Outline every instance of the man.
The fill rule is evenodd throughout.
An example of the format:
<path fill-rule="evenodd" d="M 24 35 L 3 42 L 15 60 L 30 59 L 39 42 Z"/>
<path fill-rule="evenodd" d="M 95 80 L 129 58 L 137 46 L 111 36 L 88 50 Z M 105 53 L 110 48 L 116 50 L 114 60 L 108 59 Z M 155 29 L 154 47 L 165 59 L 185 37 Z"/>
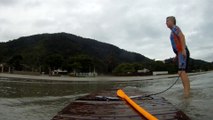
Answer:
<path fill-rule="evenodd" d="M 184 97 L 188 97 L 190 93 L 190 84 L 188 76 L 186 72 L 187 71 L 189 56 L 189 51 L 186 45 L 185 38 L 185 37 L 181 30 L 177 25 L 176 27 L 176 20 L 174 16 L 170 16 L 166 18 L 166 24 L 169 29 L 171 29 L 170 41 L 171 41 L 172 46 L 173 50 L 176 55 L 175 59 L 178 60 L 178 73 L 182 80 L 183 85 L 184 89 Z"/>

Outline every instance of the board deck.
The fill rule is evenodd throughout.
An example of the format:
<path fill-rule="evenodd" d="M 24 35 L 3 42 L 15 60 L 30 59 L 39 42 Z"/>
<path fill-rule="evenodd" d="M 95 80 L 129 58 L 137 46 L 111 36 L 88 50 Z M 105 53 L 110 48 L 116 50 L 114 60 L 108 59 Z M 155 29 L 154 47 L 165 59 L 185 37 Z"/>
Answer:
<path fill-rule="evenodd" d="M 105 90 L 107 91 L 97 92 L 93 93 L 80 98 L 71 103 L 62 110 L 55 116 L 51 119 L 54 120 L 106 120 L 147 120 L 137 112 L 126 102 L 120 99 L 107 99 L 110 98 L 116 98 L 116 90 Z M 177 108 L 164 98 L 162 97 L 157 96 L 154 96 L 150 97 L 142 97 L 134 98 L 133 100 L 139 105 L 145 109 L 160 120 L 190 120 L 190 119 L 187 115 Z M 142 93 L 135 90 L 126 91 L 126 95 L 132 96 L 141 95 Z M 99 97 L 102 96 L 104 97 Z"/>

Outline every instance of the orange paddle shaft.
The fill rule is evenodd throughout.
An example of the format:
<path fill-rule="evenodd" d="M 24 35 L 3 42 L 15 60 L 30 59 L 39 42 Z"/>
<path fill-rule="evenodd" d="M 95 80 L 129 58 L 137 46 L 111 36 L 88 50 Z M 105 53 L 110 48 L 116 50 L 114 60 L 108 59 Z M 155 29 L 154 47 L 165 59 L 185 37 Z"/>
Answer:
<path fill-rule="evenodd" d="M 157 118 L 152 115 L 144 109 L 137 104 L 130 98 L 120 89 L 117 91 L 117 96 L 121 97 L 122 98 L 128 102 L 132 107 L 138 111 L 138 112 L 149 120 L 159 120 Z"/>

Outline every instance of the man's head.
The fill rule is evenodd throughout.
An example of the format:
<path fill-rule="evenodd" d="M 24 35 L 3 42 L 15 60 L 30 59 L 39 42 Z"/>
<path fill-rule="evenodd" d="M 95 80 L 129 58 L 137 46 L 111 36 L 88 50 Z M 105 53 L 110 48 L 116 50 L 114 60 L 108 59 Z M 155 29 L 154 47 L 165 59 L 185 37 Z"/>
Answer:
<path fill-rule="evenodd" d="M 175 24 L 176 26 L 176 20 L 174 16 L 170 16 L 166 18 L 166 23 L 168 28 L 172 28 Z"/>

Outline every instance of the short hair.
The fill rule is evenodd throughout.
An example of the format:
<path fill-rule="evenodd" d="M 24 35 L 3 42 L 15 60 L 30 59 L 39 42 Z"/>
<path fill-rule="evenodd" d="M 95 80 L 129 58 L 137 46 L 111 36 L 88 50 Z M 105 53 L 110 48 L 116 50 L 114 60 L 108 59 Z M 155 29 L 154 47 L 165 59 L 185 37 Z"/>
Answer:
<path fill-rule="evenodd" d="M 168 16 L 167 19 L 169 19 L 173 21 L 174 25 L 176 25 L 176 18 L 173 16 Z"/>

